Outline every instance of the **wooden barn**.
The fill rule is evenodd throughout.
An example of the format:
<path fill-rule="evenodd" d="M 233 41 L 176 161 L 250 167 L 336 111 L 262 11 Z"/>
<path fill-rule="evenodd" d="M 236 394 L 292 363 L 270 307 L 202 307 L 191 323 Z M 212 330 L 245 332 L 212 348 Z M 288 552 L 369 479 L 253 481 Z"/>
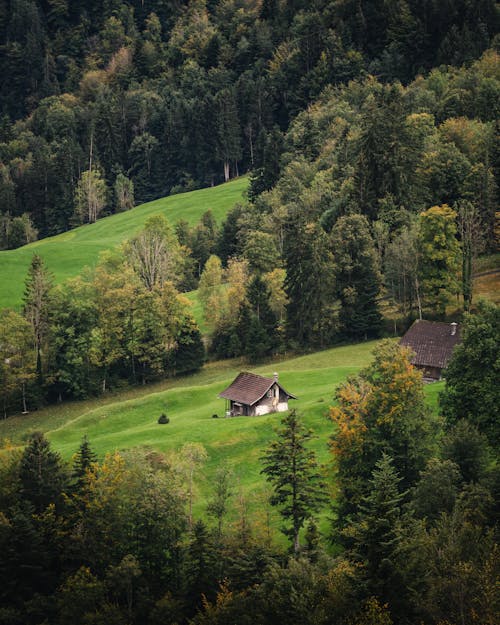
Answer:
<path fill-rule="evenodd" d="M 454 349 L 461 339 L 461 328 L 459 324 L 453 323 L 436 322 L 423 320 L 416 320 L 399 342 L 401 346 L 410 348 L 414 354 L 411 361 L 414 366 L 422 370 L 424 378 L 432 381 L 441 379 L 443 370 L 447 365 Z"/>
<path fill-rule="evenodd" d="M 278 380 L 278 374 L 274 374 L 273 378 L 268 378 L 248 372 L 241 372 L 225 390 L 219 394 L 219 397 L 226 400 L 226 416 L 257 416 L 277 412 L 283 412 L 288 410 L 288 399 L 298 399 L 282 387 Z"/>

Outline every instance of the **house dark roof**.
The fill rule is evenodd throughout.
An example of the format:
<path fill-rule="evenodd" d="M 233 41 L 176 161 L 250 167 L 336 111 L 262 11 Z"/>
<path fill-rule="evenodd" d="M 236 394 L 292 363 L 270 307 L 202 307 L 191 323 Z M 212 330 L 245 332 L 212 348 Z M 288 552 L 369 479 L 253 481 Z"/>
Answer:
<path fill-rule="evenodd" d="M 240 403 L 246 405 L 253 405 L 263 397 L 276 381 L 280 388 L 289 398 L 296 399 L 296 397 L 284 389 L 275 378 L 268 378 L 248 372 L 241 372 L 229 386 L 224 391 L 219 394 L 219 397 Z"/>
<path fill-rule="evenodd" d="M 434 322 L 423 320 L 416 320 L 399 342 L 402 347 L 409 347 L 414 353 L 412 360 L 412 364 L 421 366 L 432 367 L 445 368 L 450 360 L 454 348 L 461 340 L 461 326 L 458 324 L 452 324 L 441 322 Z"/>

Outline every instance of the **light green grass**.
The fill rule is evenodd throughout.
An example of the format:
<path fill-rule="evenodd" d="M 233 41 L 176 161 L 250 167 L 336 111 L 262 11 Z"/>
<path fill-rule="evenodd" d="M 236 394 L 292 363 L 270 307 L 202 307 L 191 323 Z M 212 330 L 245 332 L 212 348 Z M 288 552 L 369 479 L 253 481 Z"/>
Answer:
<path fill-rule="evenodd" d="M 279 424 L 280 416 L 276 414 L 258 417 L 223 418 L 225 405 L 217 396 L 232 380 L 239 371 L 248 368 L 239 361 L 225 361 L 210 364 L 193 376 L 162 382 L 148 388 L 130 389 L 116 396 L 52 407 L 30 415 L 11 418 L 0 424 L 0 438 L 7 438 L 16 443 L 22 442 L 30 432 L 38 429 L 45 432 L 55 448 L 68 460 L 74 452 L 85 434 L 100 457 L 109 452 L 138 448 L 150 448 L 166 454 L 178 450 L 185 442 L 200 442 L 207 448 L 209 459 L 202 473 L 197 510 L 203 513 L 206 497 L 210 492 L 216 468 L 224 463 L 233 469 L 236 483 L 250 498 L 252 511 L 257 512 L 261 507 L 261 494 L 266 490 L 259 459 L 274 435 L 273 429 Z M 348 377 L 369 363 L 376 341 L 339 347 L 304 356 L 278 360 L 250 370 L 268 376 L 278 370 L 281 382 L 287 390 L 298 396 L 298 400 L 289 402 L 302 413 L 306 425 L 312 429 L 316 437 L 311 445 L 321 463 L 328 465 L 331 459 L 327 443 L 334 430 L 327 408 L 332 404 L 336 387 Z M 429 404 L 436 411 L 437 396 L 442 384 L 426 385 Z M 157 425 L 157 418 L 165 410 L 172 421 L 166 425 Z M 321 525 L 327 527 L 326 512 Z M 220 418 L 211 418 L 216 413 Z"/>
<path fill-rule="evenodd" d="M 21 303 L 26 273 L 33 254 L 40 254 L 54 276 L 56 284 L 79 274 L 85 266 L 94 266 L 101 252 L 115 247 L 141 229 L 147 219 L 153 215 L 162 214 L 173 224 L 183 218 L 191 224 L 196 223 L 205 211 L 210 209 L 219 223 L 233 205 L 242 200 L 249 179 L 243 177 L 219 186 L 167 197 L 138 206 L 126 212 L 104 218 L 93 224 L 83 226 L 62 234 L 44 239 L 14 250 L 0 252 L 0 307 L 19 307 Z"/>

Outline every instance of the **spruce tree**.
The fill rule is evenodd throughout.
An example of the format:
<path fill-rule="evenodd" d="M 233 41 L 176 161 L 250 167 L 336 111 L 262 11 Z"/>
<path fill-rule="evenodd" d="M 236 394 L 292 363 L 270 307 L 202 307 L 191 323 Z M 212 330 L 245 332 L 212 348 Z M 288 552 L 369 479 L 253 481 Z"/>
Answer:
<path fill-rule="evenodd" d="M 46 509 L 49 504 L 53 503 L 57 504 L 61 502 L 62 494 L 66 479 L 59 454 L 51 450 L 49 442 L 41 432 L 36 432 L 32 436 L 24 452 L 20 462 L 19 474 L 22 498 L 34 507 L 35 512 L 39 513 Z"/>
<path fill-rule="evenodd" d="M 359 339 L 378 336 L 381 326 L 381 316 L 377 304 L 381 283 L 381 278 L 378 266 L 377 256 L 366 217 L 354 214 L 342 217 L 336 222 L 331 234 L 331 243 L 336 265 L 337 290 L 341 303 L 340 319 L 343 331 L 348 337 Z"/>
<path fill-rule="evenodd" d="M 285 535 L 292 539 L 294 552 L 298 552 L 300 548 L 299 533 L 307 518 L 321 507 L 325 500 L 325 486 L 320 475 L 314 452 L 307 449 L 306 445 L 312 437 L 312 431 L 305 428 L 296 410 L 292 410 L 280 420 L 283 427 L 277 431 L 277 439 L 273 441 L 261 459 L 264 467 L 261 472 L 271 484 L 273 488 L 273 493 L 270 499 L 271 505 L 279 507 L 280 513 L 285 522 L 285 526 L 282 530 Z"/>
<path fill-rule="evenodd" d="M 80 491 L 84 485 L 87 472 L 93 464 L 97 461 L 97 457 L 95 453 L 92 449 L 86 435 L 85 435 L 73 460 L 72 477 L 75 482 L 76 490 Z"/>
<path fill-rule="evenodd" d="M 363 566 L 369 595 L 376 596 L 384 602 L 388 601 L 391 605 L 397 602 L 398 578 L 396 559 L 398 544 L 398 525 L 401 515 L 401 505 L 405 495 L 398 490 L 401 479 L 393 466 L 391 457 L 385 454 L 376 464 L 369 482 L 370 488 L 368 493 L 362 500 L 354 524 L 346 530 L 352 542 L 351 556 Z"/>

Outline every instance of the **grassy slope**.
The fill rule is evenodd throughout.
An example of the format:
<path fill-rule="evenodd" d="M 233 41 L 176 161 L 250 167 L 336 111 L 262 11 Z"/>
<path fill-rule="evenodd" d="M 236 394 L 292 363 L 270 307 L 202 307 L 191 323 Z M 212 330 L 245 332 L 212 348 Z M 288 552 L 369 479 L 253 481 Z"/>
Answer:
<path fill-rule="evenodd" d="M 194 225 L 206 210 L 210 209 L 219 223 L 229 209 L 241 199 L 248 183 L 248 179 L 243 177 L 220 186 L 167 197 L 144 204 L 126 212 L 101 219 L 97 223 L 83 226 L 62 234 L 35 242 L 31 244 L 15 250 L 0 252 L 0 308 L 8 306 L 20 307 L 25 277 L 33 253 L 40 254 L 54 275 L 56 283 L 78 275 L 84 267 L 94 265 L 101 251 L 115 247 L 139 230 L 151 215 L 164 214 L 172 224 L 183 218 Z"/>
<path fill-rule="evenodd" d="M 224 415 L 224 402 L 216 397 L 243 367 L 239 361 L 225 361 L 209 365 L 196 375 L 160 383 L 153 387 L 128 390 L 118 396 L 52 407 L 28 416 L 11 418 L 0 424 L 0 438 L 9 438 L 14 442 L 22 442 L 30 431 L 37 429 L 45 431 L 54 445 L 66 458 L 70 458 L 85 433 L 100 456 L 107 452 L 138 447 L 150 447 L 165 453 L 177 450 L 186 442 L 200 442 L 207 448 L 209 459 L 203 473 L 203 493 L 210 492 L 210 484 L 217 466 L 224 462 L 232 466 L 243 491 L 251 495 L 253 511 L 258 510 L 259 493 L 263 493 L 265 484 L 260 472 L 259 458 L 273 436 L 273 430 L 280 418 L 276 415 L 227 419 L 213 419 L 212 414 Z M 298 401 L 292 403 L 304 416 L 306 424 L 313 429 L 317 437 L 313 445 L 321 462 L 326 463 L 329 459 L 327 443 L 333 427 L 327 416 L 336 386 L 369 362 L 375 341 L 356 345 L 339 347 L 321 352 L 253 368 L 255 372 L 270 376 L 275 369 L 280 372 L 280 380 L 287 389 L 298 396 Z M 435 410 L 440 383 L 426 386 L 429 403 Z M 157 425 L 157 418 L 165 409 L 172 421 L 167 425 Z M 199 499 L 198 508 L 203 510 L 203 500 Z"/>

